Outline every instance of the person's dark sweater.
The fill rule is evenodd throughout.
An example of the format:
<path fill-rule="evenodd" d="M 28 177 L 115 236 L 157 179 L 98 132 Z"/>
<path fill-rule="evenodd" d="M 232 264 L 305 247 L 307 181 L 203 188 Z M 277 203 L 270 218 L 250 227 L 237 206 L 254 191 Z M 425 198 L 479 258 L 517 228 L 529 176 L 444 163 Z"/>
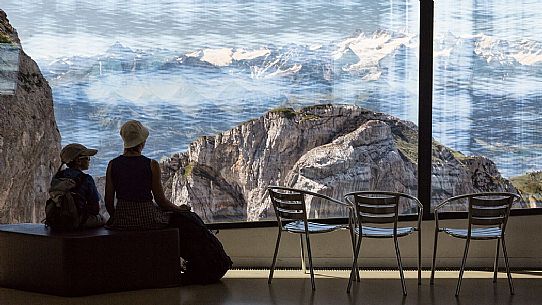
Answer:
<path fill-rule="evenodd" d="M 112 181 L 116 191 L 116 199 L 134 202 L 144 202 L 153 200 L 152 189 L 152 182 L 151 159 L 148 158 L 142 155 L 138 156 L 128 156 L 120 155 L 111 161 L 111 167 Z"/>

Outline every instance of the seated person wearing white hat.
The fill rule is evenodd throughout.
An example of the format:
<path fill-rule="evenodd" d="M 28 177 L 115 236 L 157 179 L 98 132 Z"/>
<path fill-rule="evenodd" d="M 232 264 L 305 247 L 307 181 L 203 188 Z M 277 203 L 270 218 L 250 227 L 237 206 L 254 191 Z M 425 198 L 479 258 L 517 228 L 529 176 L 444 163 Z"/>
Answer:
<path fill-rule="evenodd" d="M 55 176 L 58 178 L 70 178 L 79 181 L 73 191 L 78 194 L 84 200 L 76 200 L 81 219 L 80 228 L 85 228 L 98 227 L 104 224 L 103 218 L 99 213 L 99 194 L 92 176 L 83 172 L 89 169 L 90 157 L 97 153 L 97 149 L 90 149 L 80 144 L 74 143 L 65 146 L 61 151 L 60 155 L 62 163 L 67 165 L 67 168 L 58 172 Z"/>
<path fill-rule="evenodd" d="M 161 175 L 158 162 L 141 154 L 150 131 L 138 121 L 130 120 L 121 127 L 120 133 L 124 146 L 123 153 L 109 162 L 106 175 L 105 200 L 106 208 L 111 217 L 107 224 L 108 228 L 120 230 L 139 230 L 164 228 L 168 226 L 171 212 L 187 212 L 191 208 L 185 205 L 177 206 L 172 203 L 165 197 L 160 179 Z"/>
<path fill-rule="evenodd" d="M 177 206 L 165 197 L 161 181 L 161 172 L 158 162 L 141 155 L 150 131 L 138 121 L 130 120 L 122 126 L 120 132 L 124 145 L 124 153 L 109 162 L 106 176 L 105 199 L 106 207 L 111 217 L 107 224 L 108 228 L 122 230 L 140 230 L 164 228 L 169 226 L 178 228 L 180 236 L 180 255 L 186 262 L 184 271 L 180 276 L 180 283 L 184 285 L 191 284 L 208 284 L 220 280 L 232 265 L 232 261 L 223 248 L 219 240 L 206 228 L 204 223 L 198 215 L 190 211 L 190 206 L 184 205 Z M 116 206 L 114 200 L 116 196 L 117 200 Z"/>

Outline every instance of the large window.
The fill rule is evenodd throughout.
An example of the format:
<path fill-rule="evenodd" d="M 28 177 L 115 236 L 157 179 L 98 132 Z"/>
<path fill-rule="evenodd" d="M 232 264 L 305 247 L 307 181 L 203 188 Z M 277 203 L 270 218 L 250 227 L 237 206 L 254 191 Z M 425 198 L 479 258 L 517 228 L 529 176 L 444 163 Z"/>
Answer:
<path fill-rule="evenodd" d="M 451 195 L 456 195 L 471 191 L 496 190 L 520 190 L 525 202 L 520 207 L 539 207 L 542 203 L 542 126 L 540 106 L 542 102 L 542 15 L 536 13 L 542 10 L 542 2 L 537 0 L 507 1 L 462 1 L 442 0 L 435 2 L 434 47 L 433 133 L 436 140 L 453 149 L 459 157 L 466 160 L 473 178 L 471 184 L 460 183 L 460 177 L 441 187 Z M 489 169 L 484 175 L 477 172 L 484 168 Z"/>
<path fill-rule="evenodd" d="M 62 136 L 62 143 L 79 142 L 100 149 L 89 173 L 103 177 L 107 162 L 122 151 L 118 128 L 127 119 L 139 119 L 152 130 L 144 154 L 155 159 L 163 159 L 169 193 L 177 203 L 189 203 L 207 221 L 252 221 L 274 217 L 264 196 L 266 185 L 277 184 L 307 188 L 340 198 L 347 191 L 371 188 L 393 190 L 416 194 L 417 98 L 419 1 L 172 1 L 55 1 L 53 5 L 46 2 L 5 0 L 2 5 L 19 34 L 24 48 L 37 62 L 53 89 L 56 117 Z M 324 208 L 313 202 L 310 215 L 344 216 L 346 211 Z M 325 104 L 334 105 L 309 108 L 303 107 Z M 384 113 L 375 114 L 362 109 Z"/>
<path fill-rule="evenodd" d="M 270 183 L 305 188 L 340 198 L 349 190 L 378 189 L 417 194 L 419 20 L 420 0 L 366 1 L 99 1 L 41 1 L 4 0 L 1 5 L 19 34 L 24 49 L 38 64 L 53 89 L 56 117 L 64 143 L 77 142 L 100 149 L 89 172 L 96 177 L 105 175 L 106 162 L 122 152 L 119 126 L 128 119 L 138 119 L 150 128 L 151 134 L 144 153 L 163 162 L 166 189 L 175 203 L 189 203 L 207 222 L 274 219 L 264 190 Z M 521 207 L 535 207 L 542 203 L 542 126 L 539 109 L 542 93 L 542 28 L 541 5 L 538 0 L 506 1 L 461 1 L 443 0 L 435 2 L 434 46 L 432 205 L 449 196 L 475 191 L 520 190 L 526 202 Z M 311 216 L 345 216 L 345 211 L 322 206 L 311 201 Z M 0 82 L 0 91 L 12 90 L 12 82 Z M 7 68 L 0 71 L 6 75 L 13 72 Z M 409 207 L 402 207 L 402 213 L 410 213 Z"/>

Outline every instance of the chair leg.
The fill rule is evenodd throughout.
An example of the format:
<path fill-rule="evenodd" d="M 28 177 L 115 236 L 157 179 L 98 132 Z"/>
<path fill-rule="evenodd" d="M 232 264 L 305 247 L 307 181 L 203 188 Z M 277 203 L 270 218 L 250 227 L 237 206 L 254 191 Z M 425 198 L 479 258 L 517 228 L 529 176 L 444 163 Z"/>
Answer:
<path fill-rule="evenodd" d="M 349 223 L 349 228 L 351 239 L 352 244 L 353 256 L 357 255 L 356 254 L 356 236 L 353 229 L 351 225 Z M 359 269 L 357 265 L 355 267 L 356 272 L 355 274 L 356 278 L 354 279 L 359 282 L 360 280 Z"/>
<path fill-rule="evenodd" d="M 272 284 L 271 283 L 273 277 L 274 269 L 276 264 L 276 260 L 278 253 L 279 246 L 281 237 L 281 232 L 283 231 L 279 228 L 278 234 L 277 236 L 276 245 L 275 249 L 272 263 L 268 280 L 268 284 Z"/>
<path fill-rule="evenodd" d="M 418 239 L 418 285 L 421 285 L 421 226 L 418 232 L 417 231 Z"/>
<path fill-rule="evenodd" d="M 407 294 L 406 286 L 405 282 L 403 268 L 400 253 L 398 242 L 397 238 L 395 236 L 394 241 L 396 253 L 396 256 L 400 273 L 403 295 L 406 296 Z"/>
<path fill-rule="evenodd" d="M 501 239 L 502 239 L 503 254 L 505 261 L 505 262 L 508 279 L 510 291 L 511 296 L 512 295 L 514 295 L 514 289 L 511 274 L 509 266 L 508 257 L 505 243 L 505 239 L 503 235 Z"/>
<path fill-rule="evenodd" d="M 498 267 L 499 253 L 500 243 L 500 239 L 501 238 L 497 239 L 497 243 L 495 259 L 494 264 L 494 273 L 493 282 L 496 283 L 497 279 Z"/>
<path fill-rule="evenodd" d="M 464 272 L 466 261 L 468 253 L 469 246 L 470 242 L 470 238 L 467 238 L 464 254 L 460 271 L 459 276 L 458 282 L 457 284 L 455 296 L 457 296 L 459 295 L 462 279 Z"/>
<path fill-rule="evenodd" d="M 436 266 L 436 256 L 437 252 L 438 236 L 439 231 L 437 227 L 435 230 L 434 243 L 434 245 L 432 261 L 432 267 L 431 272 L 430 285 L 434 285 L 434 278 Z"/>
<path fill-rule="evenodd" d="M 308 273 L 307 272 L 305 256 L 304 245 L 303 238 L 303 234 L 300 233 L 299 236 L 300 236 L 300 240 L 301 256 L 301 267 L 304 274 Z"/>
<path fill-rule="evenodd" d="M 315 284 L 314 275 L 312 258 L 310 242 L 309 235 L 309 233 L 305 233 L 306 237 L 307 249 L 309 261 L 309 266 L 311 279 L 312 289 L 314 292 L 315 288 Z"/>
<path fill-rule="evenodd" d="M 354 251 L 355 252 L 354 257 L 352 268 L 350 273 L 349 282 L 347 288 L 347 293 L 350 293 L 350 291 L 352 284 L 353 278 L 358 271 L 357 259 L 358 259 L 359 254 L 361 246 L 362 241 L 362 237 L 361 234 L 358 238 L 356 247 Z"/>

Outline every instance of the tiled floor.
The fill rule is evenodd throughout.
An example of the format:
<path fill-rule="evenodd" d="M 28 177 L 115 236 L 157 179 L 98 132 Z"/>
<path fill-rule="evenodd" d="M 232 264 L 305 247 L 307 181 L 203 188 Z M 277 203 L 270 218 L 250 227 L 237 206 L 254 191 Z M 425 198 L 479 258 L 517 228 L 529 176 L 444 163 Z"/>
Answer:
<path fill-rule="evenodd" d="M 276 271 L 272 286 L 267 284 L 267 271 L 234 271 L 229 272 L 221 283 L 205 286 L 194 286 L 116 293 L 76 298 L 65 298 L 0 288 L 0 305 L 47 304 L 92 304 L 107 305 L 120 304 L 127 305 L 150 304 L 236 304 L 248 304 L 252 305 L 265 304 L 287 305 L 294 304 L 439 304 L 453 305 L 518 304 L 534 305 L 542 303 L 542 272 L 538 271 L 513 273 L 516 295 L 510 296 L 507 281 L 504 273 L 499 274 L 498 283 L 492 284 L 492 272 L 467 271 L 462 285 L 461 294 L 457 299 L 454 295 L 458 271 L 438 271 L 435 286 L 429 286 L 429 272 L 423 271 L 422 286 L 417 286 L 416 271 L 406 271 L 408 296 L 403 297 L 397 271 L 365 271 L 361 273 L 362 279 L 361 283 L 355 283 L 350 294 L 345 293 L 348 280 L 348 271 L 317 271 L 316 292 L 311 290 L 309 276 L 299 271 Z"/>

